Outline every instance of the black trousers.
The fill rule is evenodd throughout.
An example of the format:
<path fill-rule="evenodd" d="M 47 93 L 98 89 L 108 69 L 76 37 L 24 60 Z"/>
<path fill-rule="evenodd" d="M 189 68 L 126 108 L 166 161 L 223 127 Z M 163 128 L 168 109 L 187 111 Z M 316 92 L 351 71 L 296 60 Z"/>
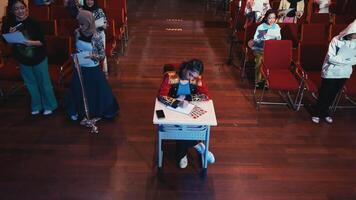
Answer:
<path fill-rule="evenodd" d="M 177 140 L 176 143 L 176 156 L 178 163 L 186 154 L 187 156 L 188 149 L 194 146 L 199 142 L 195 140 Z"/>
<path fill-rule="evenodd" d="M 329 108 L 332 104 L 336 96 L 340 90 L 341 90 L 345 83 L 347 79 L 346 78 L 338 79 L 330 79 L 322 78 L 321 86 L 319 89 L 319 95 L 316 106 L 315 107 L 315 111 L 314 116 L 322 118 L 325 117 L 329 116 Z"/>

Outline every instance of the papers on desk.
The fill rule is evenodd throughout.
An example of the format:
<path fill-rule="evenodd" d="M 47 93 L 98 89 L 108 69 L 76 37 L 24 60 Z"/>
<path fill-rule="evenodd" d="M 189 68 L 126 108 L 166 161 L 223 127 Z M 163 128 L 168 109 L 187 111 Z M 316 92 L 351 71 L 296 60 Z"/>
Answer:
<path fill-rule="evenodd" d="M 170 107 L 172 106 L 167 106 L 168 109 L 181 113 L 188 115 L 193 109 L 195 106 L 195 105 L 189 103 L 187 107 L 183 108 L 179 107 L 179 106 L 176 108 Z"/>
<path fill-rule="evenodd" d="M 82 66 L 90 65 L 94 62 L 93 61 L 90 57 L 89 59 L 90 55 L 91 52 L 90 51 L 82 51 L 84 52 L 80 52 L 76 54 L 78 59 L 79 65 L 84 65 Z"/>
<path fill-rule="evenodd" d="M 356 57 L 356 49 L 353 49 L 347 46 L 344 46 L 340 48 L 337 54 L 339 56 L 340 56 L 345 59 L 350 59 Z"/>
<path fill-rule="evenodd" d="M 17 31 L 15 32 L 3 34 L 2 35 L 7 42 L 8 43 L 22 43 L 22 44 L 26 42 L 27 40 L 24 36 L 20 31 Z"/>
<path fill-rule="evenodd" d="M 102 27 L 106 24 L 105 23 L 104 17 L 102 17 L 96 20 L 95 21 L 95 27 L 97 28 Z"/>

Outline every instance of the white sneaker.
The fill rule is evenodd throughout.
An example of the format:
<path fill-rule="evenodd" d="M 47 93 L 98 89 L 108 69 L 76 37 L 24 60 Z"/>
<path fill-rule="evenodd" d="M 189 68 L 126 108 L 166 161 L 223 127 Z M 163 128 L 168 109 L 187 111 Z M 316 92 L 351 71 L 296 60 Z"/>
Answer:
<path fill-rule="evenodd" d="M 186 168 L 188 164 L 187 155 L 185 155 L 179 162 L 179 167 L 183 169 L 184 168 Z"/>
<path fill-rule="evenodd" d="M 318 124 L 320 122 L 320 118 L 318 117 L 312 117 L 312 120 L 313 122 Z"/>
<path fill-rule="evenodd" d="M 77 114 L 75 115 L 71 115 L 70 117 L 72 121 L 77 121 L 78 119 L 78 115 Z"/>
<path fill-rule="evenodd" d="M 49 110 L 44 110 L 43 115 L 50 115 L 54 112 L 53 111 Z"/>
<path fill-rule="evenodd" d="M 330 124 L 334 122 L 333 121 L 332 117 L 328 116 L 329 117 L 325 117 L 325 121 Z"/>
<path fill-rule="evenodd" d="M 205 147 L 204 143 L 201 142 L 196 145 L 193 147 L 202 155 L 205 151 Z M 208 151 L 207 158 L 208 163 L 210 164 L 215 163 L 215 158 L 212 152 Z"/>
<path fill-rule="evenodd" d="M 36 111 L 33 111 L 32 110 L 31 115 L 37 115 L 41 112 L 38 110 L 34 110 Z"/>

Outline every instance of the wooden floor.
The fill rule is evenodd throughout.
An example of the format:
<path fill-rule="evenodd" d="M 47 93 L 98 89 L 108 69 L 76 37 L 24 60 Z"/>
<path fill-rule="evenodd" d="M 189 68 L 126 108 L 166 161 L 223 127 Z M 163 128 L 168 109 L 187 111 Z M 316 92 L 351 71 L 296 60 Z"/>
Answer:
<path fill-rule="evenodd" d="M 126 56 L 121 57 L 119 64 L 111 66 L 110 82 L 122 109 L 114 121 L 99 121 L 100 135 L 89 134 L 88 129 L 68 120 L 62 107 L 51 117 L 30 117 L 29 112 L 29 101 L 26 95 L 21 94 L 13 96 L 0 107 L 0 200 L 64 200 L 171 199 L 200 199 L 277 200 L 356 200 L 356 119 L 355 110 L 338 110 L 335 115 L 335 123 L 331 125 L 324 123 L 315 126 L 310 120 L 310 114 L 303 108 L 298 112 L 294 112 L 284 106 L 262 106 L 260 111 L 256 111 L 253 101 L 250 81 L 241 81 L 239 72 L 236 67 L 226 65 L 228 50 L 228 32 L 221 12 L 205 12 L 203 0 L 128 0 L 130 39 Z M 162 77 L 162 65 L 166 63 L 179 62 L 191 58 L 201 58 L 206 66 L 205 77 L 215 104 L 219 126 L 212 128 L 211 141 L 211 148 L 216 158 L 216 163 L 209 166 L 208 175 L 204 180 L 199 176 L 200 168 L 197 156 L 193 152 L 187 169 L 177 169 L 174 158 L 174 143 L 165 144 L 164 174 L 157 177 L 156 161 L 156 139 L 155 128 L 152 123 L 154 99 Z"/>

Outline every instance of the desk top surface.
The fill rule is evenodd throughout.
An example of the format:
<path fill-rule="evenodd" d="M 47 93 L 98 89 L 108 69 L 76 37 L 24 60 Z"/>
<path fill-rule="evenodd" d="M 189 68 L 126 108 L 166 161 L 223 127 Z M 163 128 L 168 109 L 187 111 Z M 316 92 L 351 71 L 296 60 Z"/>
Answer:
<path fill-rule="evenodd" d="M 208 112 L 204 114 L 199 117 L 194 119 L 194 118 L 186 114 L 183 114 L 173 110 L 169 109 L 163 104 L 156 99 L 155 104 L 155 106 L 153 118 L 153 124 L 165 124 L 186 125 L 206 125 L 215 126 L 217 125 L 217 121 L 214 108 L 213 102 L 212 100 L 201 102 L 190 102 L 193 104 L 198 106 L 203 109 L 207 111 Z M 161 119 L 158 119 L 156 115 L 156 110 L 163 110 L 164 114 L 165 114 L 165 118 Z"/>

